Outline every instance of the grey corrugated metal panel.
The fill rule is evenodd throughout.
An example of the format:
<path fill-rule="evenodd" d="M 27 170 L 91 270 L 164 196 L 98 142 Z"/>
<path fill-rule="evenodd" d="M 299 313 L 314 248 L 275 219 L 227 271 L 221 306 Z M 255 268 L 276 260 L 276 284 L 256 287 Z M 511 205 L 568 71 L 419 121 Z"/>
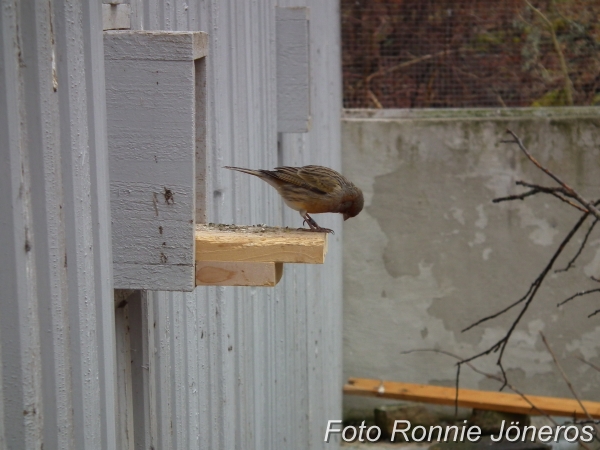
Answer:
<path fill-rule="evenodd" d="M 106 140 L 106 110 L 104 74 L 104 62 L 101 18 L 102 14 L 101 5 L 96 2 L 82 2 L 83 20 L 92 38 L 84 40 L 85 70 L 87 89 L 87 109 L 89 133 L 92 222 L 94 229 L 94 249 L 102 249 L 94 252 L 96 310 L 98 343 L 99 377 L 101 397 L 100 402 L 100 410 L 105 412 L 101 417 L 102 438 L 101 442 L 102 448 L 109 448 L 116 438 L 115 393 L 115 367 L 116 363 L 115 346 L 115 327 L 114 306 L 111 300 L 113 295 L 111 230 L 110 213 L 110 200 L 107 145 Z"/>
<path fill-rule="evenodd" d="M 331 18 L 340 18 L 338 2 L 320 2 L 316 0 L 310 0 L 311 20 L 311 73 L 313 78 L 324 82 L 314 84 L 311 96 L 314 133 L 310 134 L 311 152 L 319 152 L 325 159 L 324 164 L 339 170 L 341 169 L 341 129 L 340 118 L 342 102 L 341 85 L 340 22 Z M 319 291 L 329 294 L 323 297 L 324 304 L 315 306 L 324 310 L 322 314 L 318 309 L 312 313 L 315 320 L 321 319 L 320 337 L 323 345 L 319 349 L 319 355 L 315 354 L 315 362 L 322 366 L 323 379 L 319 381 L 324 389 L 324 399 L 315 399 L 321 403 L 322 413 L 320 419 L 311 423 L 315 426 L 311 430 L 311 448 L 331 448 L 322 441 L 328 419 L 341 418 L 342 386 L 342 248 L 343 222 L 339 215 L 328 219 L 324 226 L 330 226 L 338 231 L 330 241 L 327 272 L 321 272 Z"/>
<path fill-rule="evenodd" d="M 102 74 L 93 58 L 101 43 L 101 17 L 99 8 L 83 9 L 80 3 L 67 8 L 63 2 L 2 2 L 2 112 L 0 122 L 9 127 L 7 151 L 7 191 L 18 195 L 6 197 L 10 220 L 2 224 L 2 236 L 9 235 L 14 240 L 15 252 L 2 253 L 1 272 L 10 274 L 10 279 L 3 280 L 0 307 L 2 347 L 3 438 L 8 447 L 21 448 L 95 448 L 115 445 L 113 411 L 107 411 L 111 401 L 109 392 L 114 381 L 111 364 L 101 365 L 98 360 L 100 349 L 109 350 L 112 331 L 108 322 L 97 316 L 98 301 L 113 309 L 110 288 L 110 255 L 103 254 L 110 245 L 105 239 L 110 220 L 102 192 L 109 180 L 99 178 L 105 173 L 106 143 L 102 130 L 104 117 L 101 110 L 87 103 L 91 98 L 103 102 Z M 10 378 L 22 384 L 17 390 Z M 105 231 L 98 232 L 98 222 L 102 223 Z M 5 331 L 17 337 L 5 339 Z"/>
<path fill-rule="evenodd" d="M 321 442 L 323 437 L 309 435 L 323 425 L 317 423 L 341 406 L 333 405 L 330 378 L 339 379 L 329 368 L 339 369 L 330 353 L 335 344 L 320 343 L 321 359 L 315 358 L 315 342 L 324 326 L 342 331 L 331 319 L 335 305 L 328 309 L 327 302 L 341 304 L 341 293 L 335 294 L 336 271 L 328 268 L 330 256 L 326 265 L 315 267 L 287 266 L 283 281 L 274 289 L 244 288 L 199 288 L 188 297 L 186 312 L 177 300 L 179 294 L 151 293 L 153 316 L 159 317 L 156 333 L 168 333 L 175 342 L 188 332 L 188 343 L 196 336 L 197 347 L 184 358 L 176 345 L 169 346 L 173 355 L 171 380 L 190 380 L 190 373 L 197 373 L 198 398 L 181 407 L 181 396 L 171 389 L 166 389 L 170 404 L 156 411 L 158 422 L 174 419 L 174 427 L 185 426 L 182 419 L 172 415 L 187 413 L 191 422 L 193 408 L 197 408 L 201 448 L 243 448 L 309 448 L 309 442 Z M 273 167 L 277 165 L 275 93 L 274 1 L 244 2 L 212 1 L 186 3 L 176 1 L 165 4 L 144 1 L 139 23 L 145 29 L 192 29 L 209 31 L 210 49 L 207 62 L 208 80 L 208 112 L 209 220 L 227 223 L 259 223 L 280 224 L 283 217 L 281 201 L 270 187 L 261 181 L 220 169 L 222 165 L 233 164 L 251 167 Z M 313 137 L 294 135 L 303 145 L 294 157 L 297 161 L 339 167 L 339 139 L 327 137 L 327 128 L 337 121 L 339 108 L 329 119 L 330 106 L 325 107 L 324 119 Z M 286 211 L 285 224 L 298 227 L 302 220 L 296 212 Z M 316 81 L 339 88 L 340 81 L 327 71 L 325 79 Z M 165 386 L 166 374 L 156 374 L 157 391 Z M 175 431 L 177 448 L 186 448 L 179 431 Z M 340 227 L 337 219 L 325 218 L 322 224 Z M 323 136 L 331 152 L 322 152 L 320 140 Z M 168 366 L 157 362 L 154 369 L 164 372 Z M 331 95 L 314 104 L 319 107 L 331 100 Z M 190 308 L 197 314 L 196 318 L 188 317 Z M 331 15 L 330 20 L 337 23 L 339 17 Z M 185 323 L 174 318 L 186 316 Z M 156 355 L 165 350 L 158 346 Z"/>
<path fill-rule="evenodd" d="M 29 157 L 25 144 L 26 130 L 21 127 L 25 124 L 25 108 L 23 96 L 24 81 L 20 66 L 24 62 L 21 56 L 28 57 L 18 45 L 19 14 L 15 3 L 3 3 L 1 12 L 0 53 L 0 145 L 3 162 L 0 166 L 0 187 L 4 193 L 0 198 L 0 207 L 3 212 L 0 216 L 0 243 L 3 250 L 0 254 L 0 373 L 2 383 L 0 389 L 0 447 L 5 448 L 38 448 L 42 441 L 43 425 L 41 412 L 42 406 L 41 363 L 36 282 L 36 257 L 39 253 L 32 248 L 33 228 L 32 208 L 33 198 L 30 179 Z M 30 138 L 39 138 L 39 134 Z"/>
<path fill-rule="evenodd" d="M 92 196 L 87 100 L 88 85 L 85 81 L 85 63 L 84 34 L 90 30 L 84 30 L 83 12 L 80 4 L 69 7 L 63 2 L 58 1 L 53 6 L 53 24 L 56 58 L 56 68 L 60 134 L 61 162 L 63 190 L 62 208 L 66 241 L 66 251 L 63 261 L 67 271 L 68 300 L 67 313 L 70 346 L 71 400 L 74 442 L 78 448 L 96 448 L 101 445 L 100 395 L 99 372 L 96 311 L 95 292 L 94 230 L 92 220 L 91 202 Z M 73 82 L 71 78 L 76 74 L 81 81 Z"/>
<path fill-rule="evenodd" d="M 307 385 L 308 409 L 312 417 L 307 423 L 306 437 L 310 449 L 324 448 L 323 437 L 327 419 L 341 418 L 342 369 L 341 364 L 342 338 L 341 334 L 342 300 L 341 284 L 342 270 L 341 252 L 342 222 L 338 216 L 318 216 L 318 222 L 323 226 L 335 229 L 337 234 L 329 237 L 329 250 L 324 267 L 307 267 L 304 275 L 307 288 L 306 307 L 306 356 L 309 365 Z M 292 165 L 321 164 L 339 170 L 341 166 L 341 138 L 340 125 L 341 101 L 341 85 L 339 21 L 331 19 L 339 16 L 339 2 L 327 2 L 311 1 L 301 2 L 293 1 L 279 1 L 280 6 L 309 6 L 311 79 L 320 81 L 311 83 L 311 105 L 312 127 L 309 133 L 302 135 L 283 135 L 283 163 Z"/>

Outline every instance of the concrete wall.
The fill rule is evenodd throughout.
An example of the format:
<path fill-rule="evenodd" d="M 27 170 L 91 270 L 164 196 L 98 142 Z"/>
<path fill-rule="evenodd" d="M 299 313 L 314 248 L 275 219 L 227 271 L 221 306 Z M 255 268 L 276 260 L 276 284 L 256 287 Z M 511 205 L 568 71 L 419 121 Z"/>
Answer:
<path fill-rule="evenodd" d="M 445 350 L 467 357 L 488 347 L 502 336 L 515 314 L 493 320 L 462 334 L 461 329 L 523 296 L 580 214 L 555 198 L 540 195 L 516 202 L 492 204 L 493 198 L 523 191 L 514 185 L 516 179 L 551 185 L 552 181 L 527 161 L 516 146 L 502 143 L 508 127 L 521 136 L 533 155 L 590 199 L 600 197 L 600 109 L 592 108 L 535 109 L 537 110 L 347 111 L 342 123 L 344 173 L 365 190 L 365 212 L 346 223 L 344 241 L 344 375 L 454 386 L 455 366 L 452 358 L 429 353 L 401 354 L 405 351 L 426 348 Z M 578 291 L 599 286 L 587 277 L 600 275 L 600 229 L 596 229 L 573 270 L 549 276 L 511 339 L 504 361 L 510 381 L 528 394 L 571 396 L 540 339 L 539 331 L 543 331 L 580 394 L 587 399 L 600 400 L 600 373 L 574 359 L 578 356 L 600 365 L 600 324 L 598 316 L 588 319 L 587 315 L 600 307 L 597 293 L 557 308 L 557 303 Z M 478 389 L 498 389 L 499 384 L 463 368 L 461 386 Z M 574 253 L 586 232 L 584 228 L 556 264 L 562 268 Z M 496 354 L 476 363 L 479 368 L 495 373 Z M 358 398 L 345 398 L 346 407 L 361 407 L 374 404 Z"/>

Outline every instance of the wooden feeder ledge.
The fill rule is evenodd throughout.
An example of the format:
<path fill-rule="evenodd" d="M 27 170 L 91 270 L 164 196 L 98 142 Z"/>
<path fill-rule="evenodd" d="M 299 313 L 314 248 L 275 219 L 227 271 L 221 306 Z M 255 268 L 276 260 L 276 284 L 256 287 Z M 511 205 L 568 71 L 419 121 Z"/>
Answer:
<path fill-rule="evenodd" d="M 310 232 L 306 230 L 263 226 L 243 226 L 216 224 L 196 225 L 195 238 L 196 285 L 239 286 L 275 286 L 279 281 L 283 273 L 283 263 L 291 263 L 323 264 L 327 250 L 327 233 Z"/>

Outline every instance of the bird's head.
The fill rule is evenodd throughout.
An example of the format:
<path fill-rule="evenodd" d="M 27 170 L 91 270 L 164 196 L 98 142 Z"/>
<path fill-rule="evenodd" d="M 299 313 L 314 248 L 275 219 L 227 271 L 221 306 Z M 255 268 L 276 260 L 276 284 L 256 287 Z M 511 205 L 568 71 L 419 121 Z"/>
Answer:
<path fill-rule="evenodd" d="M 347 208 L 343 211 L 343 215 L 344 221 L 349 218 L 357 216 L 363 209 L 364 201 L 363 195 L 360 189 L 356 188 L 357 191 L 355 197 L 349 204 Z"/>

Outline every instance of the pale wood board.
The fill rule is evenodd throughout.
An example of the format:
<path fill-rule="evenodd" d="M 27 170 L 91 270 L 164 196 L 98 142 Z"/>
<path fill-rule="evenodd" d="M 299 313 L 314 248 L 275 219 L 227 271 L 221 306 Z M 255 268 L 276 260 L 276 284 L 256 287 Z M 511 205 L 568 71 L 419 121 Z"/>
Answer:
<path fill-rule="evenodd" d="M 327 234 L 293 229 L 268 227 L 234 227 L 220 226 L 212 227 L 197 225 L 195 237 L 196 241 L 196 261 L 242 261 L 323 264 L 327 251 Z"/>
<path fill-rule="evenodd" d="M 277 262 L 234 262 L 212 261 L 198 261 L 196 264 L 196 286 L 254 286 L 273 287 L 279 282 L 283 273 L 283 263 Z"/>
<path fill-rule="evenodd" d="M 527 399 L 536 407 L 534 408 L 518 394 L 490 391 L 483 391 L 460 388 L 458 395 L 458 406 L 487 410 L 534 415 L 548 414 L 554 416 L 563 416 L 583 418 L 587 417 L 577 401 L 573 399 L 526 395 Z M 344 388 L 344 394 L 369 396 L 447 405 L 454 405 L 456 400 L 456 390 L 452 387 L 446 387 L 358 378 L 350 378 Z M 600 418 L 600 402 L 581 401 L 592 418 Z"/>

